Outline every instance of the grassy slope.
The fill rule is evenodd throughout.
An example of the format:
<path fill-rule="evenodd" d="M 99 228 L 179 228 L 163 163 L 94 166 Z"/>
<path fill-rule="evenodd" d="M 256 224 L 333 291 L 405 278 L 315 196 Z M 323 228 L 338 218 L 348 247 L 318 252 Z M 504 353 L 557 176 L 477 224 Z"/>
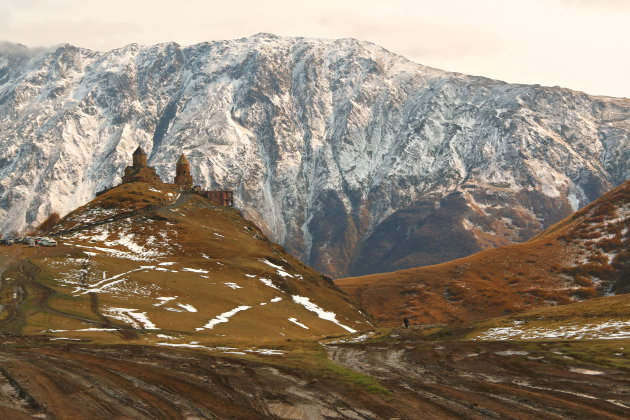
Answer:
<path fill-rule="evenodd" d="M 287 340 L 316 339 L 324 336 L 346 334 L 348 330 L 295 302 L 293 296 L 307 297 L 343 325 L 356 330 L 370 328 L 365 318 L 331 282 L 286 253 L 281 247 L 267 240 L 256 226 L 242 218 L 237 210 L 216 205 L 196 195 L 180 195 L 176 189 L 166 186 L 156 189 L 140 183 L 119 186 L 67 216 L 55 229 L 61 246 L 54 248 L 11 247 L 11 252 L 20 253 L 21 263 L 13 269 L 20 283 L 16 287 L 27 292 L 15 298 L 6 287 L 5 303 L 15 302 L 6 306 L 3 330 L 30 335 L 45 334 L 58 339 L 89 340 L 103 343 L 136 342 L 146 344 L 180 344 L 210 347 L 217 345 L 251 349 L 264 346 L 277 347 L 287 346 Z M 212 319 L 219 322 L 208 328 L 202 328 Z M 303 327 L 288 319 L 295 318 Z"/>
<path fill-rule="evenodd" d="M 630 182 L 626 182 L 573 216 L 562 221 L 526 243 L 487 250 L 449 263 L 394 272 L 336 280 L 336 284 L 368 310 L 377 320 L 389 325 L 398 325 L 405 315 L 416 323 L 432 324 L 459 323 L 520 312 L 543 305 L 565 304 L 577 300 L 594 297 L 613 288 L 621 292 L 630 275 L 628 268 L 630 241 L 630 221 L 628 217 L 630 205 Z"/>

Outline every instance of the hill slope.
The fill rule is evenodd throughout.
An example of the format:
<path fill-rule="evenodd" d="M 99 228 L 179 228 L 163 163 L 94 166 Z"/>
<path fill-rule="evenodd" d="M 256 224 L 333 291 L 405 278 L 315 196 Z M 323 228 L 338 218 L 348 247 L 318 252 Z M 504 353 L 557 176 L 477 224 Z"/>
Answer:
<path fill-rule="evenodd" d="M 143 183 L 131 183 L 112 189 L 63 219 L 52 234 L 61 245 L 57 248 L 29 248 L 20 244 L 9 248 L 15 262 L 4 271 L 1 294 L 3 307 L 1 329 L 14 334 L 43 335 L 65 340 L 87 340 L 112 343 L 129 341 L 166 346 L 187 346 L 203 348 L 216 343 L 246 343 L 249 349 L 263 343 L 279 344 L 289 339 L 308 339 L 351 332 L 370 326 L 365 318 L 332 283 L 289 255 L 279 246 L 267 240 L 256 226 L 242 218 L 238 210 L 217 205 L 195 194 L 184 194 L 169 185 L 153 187 Z"/>
<path fill-rule="evenodd" d="M 566 89 L 512 84 L 437 70 L 418 65 L 369 43 L 350 39 L 330 40 L 279 37 L 261 34 L 247 38 L 182 47 L 173 43 L 143 47 L 136 44 L 101 53 L 66 45 L 40 52 L 17 48 L 0 49 L 0 196 L 0 230 L 3 234 L 37 224 L 53 211 L 64 214 L 89 201 L 96 191 L 117 183 L 132 151 L 140 144 L 163 179 L 170 179 L 175 157 L 184 151 L 190 160 L 193 177 L 205 189 L 234 189 L 238 206 L 275 241 L 319 271 L 336 277 L 394 270 L 442 262 L 493 246 L 524 241 L 630 177 L 630 100 L 596 97 Z M 434 251 L 449 243 L 448 254 Z"/>
<path fill-rule="evenodd" d="M 519 312 L 539 306 L 563 304 L 604 294 L 627 292 L 630 279 L 630 182 L 626 182 L 578 212 L 525 243 L 487 250 L 449 263 L 395 272 L 336 280 L 336 284 L 365 307 L 381 322 L 397 325 L 405 315 L 417 323 L 459 323 Z"/>
<path fill-rule="evenodd" d="M 419 411 L 430 417 L 461 417 L 472 418 L 533 416 L 583 418 L 603 417 L 627 418 L 630 411 L 626 399 L 628 385 L 626 340 L 606 340 L 606 344 L 497 342 L 452 340 L 428 342 L 424 328 L 390 329 L 339 337 L 351 328 L 364 329 L 371 326 L 329 281 L 285 253 L 231 208 L 219 207 L 196 195 L 186 195 L 166 184 L 156 188 L 138 182 L 117 187 L 69 215 L 54 228 L 59 248 L 1 247 L 0 256 L 0 416 L 17 419 L 37 417 L 51 419 L 94 418 L 346 418 L 350 419 L 417 418 Z M 627 301 L 610 306 L 625 317 Z M 489 329 L 513 320 L 494 320 Z"/>

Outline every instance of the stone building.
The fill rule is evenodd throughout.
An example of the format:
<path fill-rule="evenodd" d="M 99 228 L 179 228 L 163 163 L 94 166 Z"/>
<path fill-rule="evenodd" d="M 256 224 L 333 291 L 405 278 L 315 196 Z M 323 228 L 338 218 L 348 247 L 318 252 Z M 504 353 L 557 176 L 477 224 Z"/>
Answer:
<path fill-rule="evenodd" d="M 234 206 L 233 192 L 228 190 L 220 190 L 202 191 L 200 187 L 193 187 L 193 179 L 190 168 L 190 164 L 184 154 L 181 154 L 176 164 L 176 174 L 173 185 L 177 186 L 186 192 L 195 193 L 208 199 L 217 204 L 225 206 Z M 157 186 L 163 184 L 155 169 L 147 165 L 147 156 L 141 147 L 138 147 L 132 157 L 134 165 L 126 167 L 122 179 L 122 183 L 138 182 L 142 182 Z M 103 190 L 96 194 L 99 195 L 108 190 Z"/>
<path fill-rule="evenodd" d="M 193 179 L 190 172 L 190 165 L 184 154 L 182 154 L 176 164 L 176 175 L 174 181 L 176 185 L 186 188 L 193 188 Z"/>
<path fill-rule="evenodd" d="M 210 191 L 198 191 L 197 193 L 202 196 L 207 198 L 213 202 L 225 206 L 233 206 L 234 204 L 233 196 L 233 192 L 228 190 L 214 190 Z"/>
<path fill-rule="evenodd" d="M 157 174 L 154 168 L 147 165 L 147 156 L 143 149 L 139 146 L 133 154 L 132 157 L 134 165 L 126 167 L 122 179 L 122 183 L 137 182 L 144 182 L 150 184 L 161 184 L 162 182 L 160 178 Z"/>

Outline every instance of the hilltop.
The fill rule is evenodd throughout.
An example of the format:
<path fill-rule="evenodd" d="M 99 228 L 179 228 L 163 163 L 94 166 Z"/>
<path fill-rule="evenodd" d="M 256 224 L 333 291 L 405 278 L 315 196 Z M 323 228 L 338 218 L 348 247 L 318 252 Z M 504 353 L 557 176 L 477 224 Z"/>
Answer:
<path fill-rule="evenodd" d="M 397 326 L 405 315 L 415 323 L 428 324 L 455 324 L 520 312 L 540 306 L 559 305 L 603 295 L 627 292 L 630 279 L 630 182 L 626 182 L 586 207 L 524 243 L 486 250 L 468 257 L 442 264 L 388 273 L 336 280 L 337 285 L 367 309 L 379 322 Z"/>
<path fill-rule="evenodd" d="M 187 193 L 172 185 L 151 185 L 135 181 L 113 188 L 65 217 L 49 233 L 61 245 L 56 248 L 32 248 L 17 246 L 11 248 L 13 261 L 4 272 L 1 291 L 3 308 L 0 329 L 10 333 L 68 341 L 83 340 L 102 343 L 133 343 L 204 348 L 210 349 L 216 343 L 243 346 L 253 352 L 261 345 L 280 345 L 291 339 L 310 339 L 353 332 L 370 327 L 365 316 L 328 280 L 288 254 L 278 245 L 268 240 L 254 224 L 244 219 L 236 209 L 219 205 L 197 194 Z"/>

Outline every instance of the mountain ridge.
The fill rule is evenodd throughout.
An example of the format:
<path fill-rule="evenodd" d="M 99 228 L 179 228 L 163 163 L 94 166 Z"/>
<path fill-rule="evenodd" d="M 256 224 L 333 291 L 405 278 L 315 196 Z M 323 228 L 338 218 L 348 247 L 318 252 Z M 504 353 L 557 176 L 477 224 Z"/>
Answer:
<path fill-rule="evenodd" d="M 45 53 L 38 59 L 14 60 L 0 53 L 0 142 L 0 211 L 3 234 L 35 225 L 53 211 L 64 213 L 88 201 L 97 191 L 117 183 L 129 153 L 139 144 L 149 152 L 149 160 L 163 179 L 170 178 L 172 157 L 182 151 L 190 158 L 194 178 L 204 189 L 234 189 L 237 205 L 272 238 L 313 267 L 332 276 L 357 274 L 392 242 L 387 226 L 401 227 L 397 212 L 436 206 L 452 192 L 463 194 L 459 212 L 449 216 L 468 238 L 449 257 L 460 257 L 489 246 L 525 240 L 629 178 L 630 100 L 590 96 L 572 90 L 509 84 L 477 76 L 468 76 L 425 67 L 364 41 L 285 38 L 261 34 L 252 37 L 180 47 L 173 43 L 145 47 L 133 45 L 102 53 L 65 45 Z M 397 255 L 371 271 L 440 262 L 439 257 L 416 246 L 426 214 L 423 209 L 406 220 L 410 253 Z M 443 226 L 434 236 L 448 232 Z"/>

